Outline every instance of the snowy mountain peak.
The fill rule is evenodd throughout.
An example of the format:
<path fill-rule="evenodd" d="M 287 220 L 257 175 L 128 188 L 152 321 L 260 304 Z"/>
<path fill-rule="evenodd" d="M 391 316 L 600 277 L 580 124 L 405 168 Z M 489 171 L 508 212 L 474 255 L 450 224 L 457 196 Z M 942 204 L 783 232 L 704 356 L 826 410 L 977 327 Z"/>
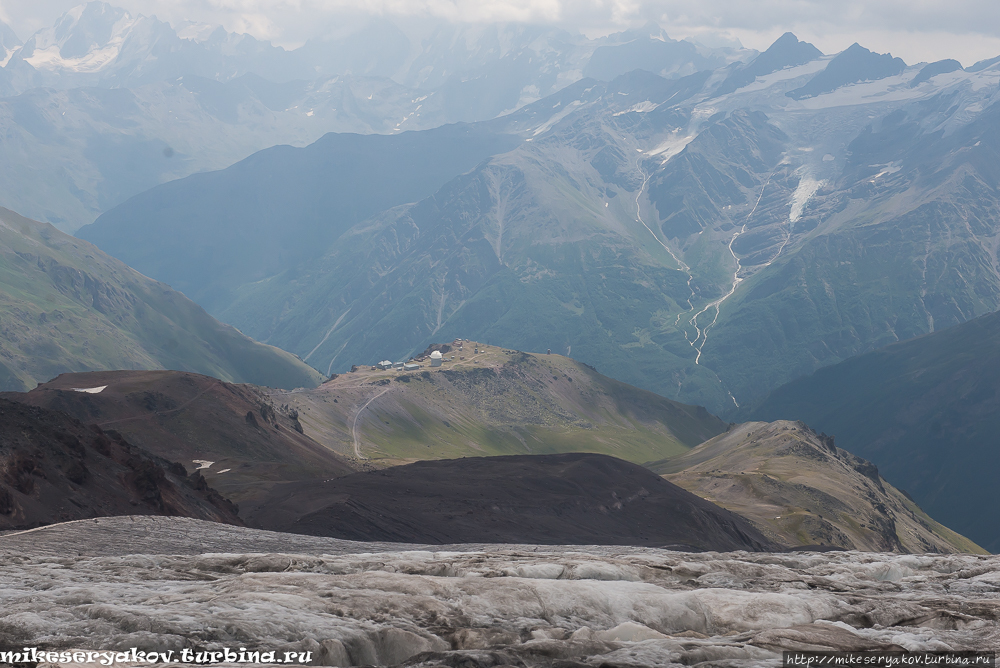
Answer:
<path fill-rule="evenodd" d="M 176 34 L 182 39 L 187 39 L 196 42 L 207 42 L 212 36 L 214 32 L 221 28 L 221 26 L 191 21 L 186 21 L 176 25 Z"/>
<path fill-rule="evenodd" d="M 134 18 L 126 11 L 102 2 L 91 2 L 73 8 L 61 16 L 51 28 L 42 29 L 30 38 L 21 51 L 21 58 L 35 68 L 45 70 L 65 70 L 77 72 L 92 72 L 100 70 L 116 59 L 131 29 L 144 17 Z"/>

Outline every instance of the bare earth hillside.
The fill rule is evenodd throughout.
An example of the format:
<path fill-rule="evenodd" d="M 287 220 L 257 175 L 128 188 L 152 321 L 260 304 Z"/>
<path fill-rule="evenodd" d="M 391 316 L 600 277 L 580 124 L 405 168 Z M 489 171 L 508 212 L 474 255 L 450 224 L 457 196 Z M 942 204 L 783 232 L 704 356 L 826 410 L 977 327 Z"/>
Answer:
<path fill-rule="evenodd" d="M 888 483 L 873 464 L 835 446 L 832 438 L 820 435 L 799 422 L 780 421 L 771 423 L 752 422 L 733 426 L 729 431 L 676 458 L 650 465 L 667 479 L 750 520 L 776 542 L 790 546 L 817 545 L 869 551 L 926 552 L 986 552 L 981 547 L 930 518 L 908 495 Z"/>

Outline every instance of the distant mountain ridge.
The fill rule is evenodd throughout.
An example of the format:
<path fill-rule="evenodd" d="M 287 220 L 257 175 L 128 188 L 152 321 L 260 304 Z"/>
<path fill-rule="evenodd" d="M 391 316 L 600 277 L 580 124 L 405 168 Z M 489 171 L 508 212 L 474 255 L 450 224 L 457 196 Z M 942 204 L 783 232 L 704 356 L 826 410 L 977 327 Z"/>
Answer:
<path fill-rule="evenodd" d="M 487 127 L 460 124 L 419 132 L 384 135 L 329 134 L 305 148 L 278 146 L 253 155 L 221 172 L 196 175 L 158 187 L 103 216 L 101 225 L 83 227 L 77 234 L 131 264 L 139 265 L 217 314 L 234 301 L 234 290 L 316 258 L 348 229 L 381 210 L 425 198 L 458 175 L 473 168 L 490 156 L 508 151 L 522 142 L 516 135 L 493 132 Z M 148 198 L 156 199 L 156 214 L 145 215 Z M 226 193 L 226 204 L 218 209 L 219 193 Z M 280 219 L 280 231 L 270 229 Z M 220 283 L 216 280 L 220 273 L 228 274 Z"/>
<path fill-rule="evenodd" d="M 210 317 L 203 309 L 165 285 L 145 277 L 86 242 L 66 235 L 50 225 L 28 219 L 0 208 L 0 390 L 26 390 L 67 371 L 168 368 L 196 371 L 228 380 L 291 388 L 317 385 L 321 379 L 318 373 L 289 353 L 257 342 Z"/>
<path fill-rule="evenodd" d="M 152 17 L 133 16 L 125 10 L 102 2 L 88 2 L 72 9 L 60 17 L 52 27 L 43 29 L 30 37 L 14 52 L 5 66 L 16 92 L 44 86 L 64 88 L 87 86 L 130 87 L 186 75 L 194 75 L 228 79 L 250 72 L 280 81 L 309 77 L 309 70 L 288 56 L 285 50 L 257 40 L 248 35 L 234 35 L 218 29 L 205 40 L 182 39 L 171 26 Z"/>
<path fill-rule="evenodd" d="M 881 80 L 901 73 L 906 67 L 905 62 L 888 54 L 876 54 L 854 42 L 850 47 L 833 58 L 824 70 L 818 74 L 801 87 L 785 94 L 799 100 L 831 92 L 842 86 L 860 82 Z"/>
<path fill-rule="evenodd" d="M 224 168 L 261 149 L 280 144 L 304 146 L 328 132 L 391 133 L 490 119 L 509 113 L 579 80 L 597 48 L 607 53 L 670 46 L 670 53 L 658 59 L 657 71 L 671 77 L 752 57 L 755 52 L 743 49 L 711 49 L 669 39 L 658 28 L 592 40 L 549 27 L 508 24 L 395 23 L 378 17 L 337 38 L 316 38 L 291 52 L 244 34 L 229 33 L 220 27 L 170 24 L 96 1 L 77 6 L 22 43 L 11 34 L 3 37 L 5 59 L 0 66 L 0 120 L 9 134 L 0 149 L 0 163 L 19 166 L 0 186 L 0 204 L 71 232 L 129 197 L 164 182 L 198 172 Z M 618 56 L 605 75 L 611 78 L 643 63 Z"/>
<path fill-rule="evenodd" d="M 754 82 L 758 77 L 762 77 L 787 67 L 792 67 L 805 64 L 822 56 L 822 52 L 811 44 L 799 41 L 794 34 L 787 32 L 780 37 L 765 51 L 744 66 L 737 65 L 734 70 L 719 86 L 715 91 L 716 95 L 728 94 Z"/>
<path fill-rule="evenodd" d="M 340 76 L 383 78 L 411 88 L 454 95 L 464 88 L 504 105 L 487 114 L 490 118 L 504 109 L 515 109 L 523 88 L 535 87 L 535 100 L 582 77 L 611 78 L 644 64 L 659 75 L 681 76 L 753 55 L 752 50 L 712 49 L 672 40 L 656 24 L 594 40 L 549 27 L 515 24 L 454 24 L 445 21 L 398 24 L 387 18 L 373 18 L 339 38 L 313 38 L 295 50 L 287 50 L 244 34 L 227 33 L 221 26 L 172 26 L 153 17 L 134 16 L 124 9 L 97 0 L 71 8 L 51 27 L 42 29 L 17 46 L 6 69 L 15 74 L 17 93 L 42 84 L 63 88 L 98 85 L 131 87 L 189 74 L 225 81 L 251 72 L 277 83 Z M 482 105 L 472 95 L 460 94 L 472 106 Z M 492 92 L 477 79 L 489 79 L 496 90 Z"/>

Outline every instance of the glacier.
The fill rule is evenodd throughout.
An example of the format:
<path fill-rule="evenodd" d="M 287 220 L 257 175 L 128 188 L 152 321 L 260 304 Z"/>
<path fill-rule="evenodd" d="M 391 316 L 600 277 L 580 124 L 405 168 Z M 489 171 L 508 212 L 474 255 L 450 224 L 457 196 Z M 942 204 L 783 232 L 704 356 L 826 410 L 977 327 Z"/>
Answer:
<path fill-rule="evenodd" d="M 780 666 L 782 650 L 906 650 L 910 651 L 991 650 L 1000 640 L 1000 558 L 995 556 L 886 554 L 853 552 L 727 553 L 683 553 L 657 549 L 604 546 L 464 545 L 426 546 L 355 542 L 268 532 L 182 518 L 120 517 L 66 523 L 0 537 L 0 585 L 6 609 L 0 625 L 0 644 L 55 649 L 224 650 L 312 652 L 312 665 L 493 666 L 672 666 L 685 665 Z"/>

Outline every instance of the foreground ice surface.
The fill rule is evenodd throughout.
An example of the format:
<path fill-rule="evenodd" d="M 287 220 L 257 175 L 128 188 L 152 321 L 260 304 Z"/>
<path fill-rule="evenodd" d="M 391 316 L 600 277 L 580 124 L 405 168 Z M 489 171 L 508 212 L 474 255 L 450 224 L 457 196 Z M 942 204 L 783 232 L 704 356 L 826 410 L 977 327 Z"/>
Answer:
<path fill-rule="evenodd" d="M 183 647 L 313 651 L 313 665 L 498 666 L 779 666 L 781 650 L 993 650 L 1000 644 L 1000 557 L 836 553 L 683 553 L 644 548 L 474 545 L 421 547 L 345 541 L 258 531 L 180 518 L 125 518 L 80 521 L 0 537 L 0 647 L 179 649 Z"/>

